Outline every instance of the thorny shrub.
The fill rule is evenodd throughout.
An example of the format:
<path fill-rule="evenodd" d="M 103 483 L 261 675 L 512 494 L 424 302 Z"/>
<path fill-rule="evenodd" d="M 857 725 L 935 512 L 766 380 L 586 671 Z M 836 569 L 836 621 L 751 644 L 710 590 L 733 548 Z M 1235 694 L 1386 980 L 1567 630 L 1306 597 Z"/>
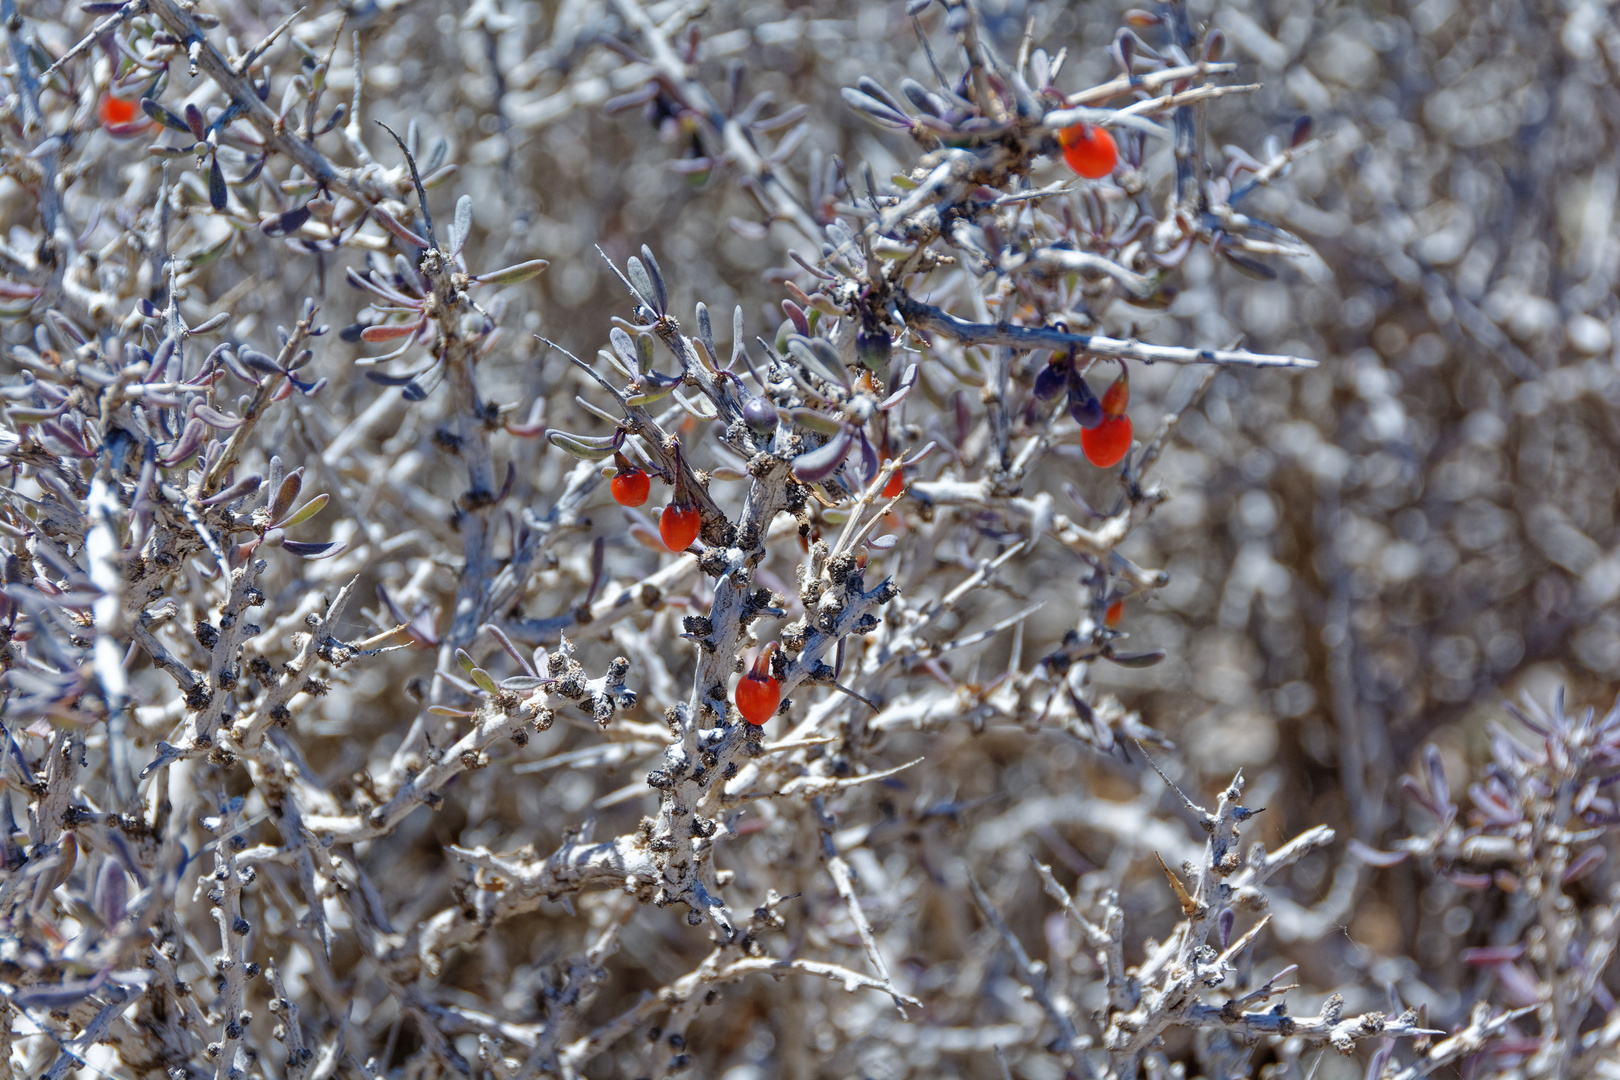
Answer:
<path fill-rule="evenodd" d="M 1306 292 L 1326 266 L 1280 219 L 1299 216 L 1287 174 L 1320 148 L 1309 120 L 1273 116 L 1268 150 L 1215 149 L 1207 127 L 1251 93 L 1207 11 L 1132 11 L 1092 61 L 1049 9 L 917 2 L 837 13 L 564 2 L 541 28 L 538 5 L 332 5 L 276 15 L 163 0 L 28 9 L 0 0 L 9 51 L 4 112 L 5 532 L 1 1070 L 24 1076 L 847 1075 L 1302 1075 L 1357 1049 L 1387 1073 L 1515 1061 L 1551 1076 L 1610 1055 L 1602 972 L 1616 922 L 1599 903 L 1572 925 L 1560 891 L 1595 866 L 1572 814 L 1603 837 L 1604 725 L 1539 716 L 1547 751 L 1502 749 L 1464 835 L 1436 766 L 1418 792 L 1440 831 L 1408 844 L 1465 888 L 1478 858 L 1509 863 L 1490 882 L 1526 902 L 1471 959 L 1496 981 L 1439 1019 L 1310 959 L 1368 877 L 1346 861 L 1321 906 L 1293 899 L 1286 874 L 1320 859 L 1335 833 L 1321 825 L 1257 842 L 1240 773 L 1194 799 L 1169 780 L 1210 778 L 1101 684 L 1166 659 L 1126 640 L 1173 577 L 1140 557 L 1166 489 L 1152 478 L 1188 418 L 1204 442 L 1268 419 L 1244 395 L 1313 367 L 1301 347 L 1261 353 L 1175 321 L 1176 299 L 1253 277 L 1247 297 Z M 857 37 L 881 59 L 846 80 L 822 46 Z M 1198 411 L 1221 370 L 1257 369 Z M 1030 862 L 1031 835 L 1065 865 Z"/>

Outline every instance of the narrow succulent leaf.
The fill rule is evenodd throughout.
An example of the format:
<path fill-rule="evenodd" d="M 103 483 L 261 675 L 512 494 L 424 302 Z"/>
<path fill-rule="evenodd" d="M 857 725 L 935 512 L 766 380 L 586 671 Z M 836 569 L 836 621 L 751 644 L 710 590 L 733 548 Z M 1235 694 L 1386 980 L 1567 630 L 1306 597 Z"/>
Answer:
<path fill-rule="evenodd" d="M 549 260 L 539 259 L 515 264 L 499 270 L 479 275 L 474 279 L 480 283 L 504 286 L 517 284 L 535 277 L 549 266 Z"/>
<path fill-rule="evenodd" d="M 334 557 L 346 549 L 348 545 L 330 541 L 328 542 L 314 543 L 286 540 L 282 544 L 283 549 L 296 556 L 311 561 Z"/>
<path fill-rule="evenodd" d="M 465 672 L 471 674 L 477 667 L 476 662 L 464 648 L 457 648 L 455 655 L 456 659 Z"/>
<path fill-rule="evenodd" d="M 460 254 L 469 238 L 472 224 L 472 199 L 470 195 L 463 194 L 458 200 L 455 208 L 450 237 L 450 252 L 452 256 Z"/>
<path fill-rule="evenodd" d="M 547 441 L 561 450 L 577 458 L 589 461 L 601 461 L 612 457 L 616 449 L 616 445 L 600 446 L 594 445 L 587 439 L 564 432 L 554 430 L 546 433 Z"/>
<path fill-rule="evenodd" d="M 424 323 L 425 319 L 419 319 L 413 322 L 402 324 L 393 323 L 368 326 L 363 329 L 360 336 L 362 341 L 373 343 L 399 339 L 410 336 L 420 331 Z"/>
<path fill-rule="evenodd" d="M 469 676 L 479 688 L 492 695 L 498 692 L 498 685 L 491 675 L 485 670 L 479 667 L 473 667 L 469 672 Z"/>
<path fill-rule="evenodd" d="M 268 355 L 250 347 L 242 347 L 238 352 L 238 356 L 242 363 L 256 371 L 266 374 L 281 374 L 284 370 Z"/>
<path fill-rule="evenodd" d="M 204 507 L 227 504 L 236 500 L 256 494 L 262 483 L 261 477 L 256 474 L 252 474 L 238 480 L 208 499 L 202 500 L 197 504 Z"/>
<path fill-rule="evenodd" d="M 140 103 L 143 111 L 150 117 L 165 127 L 175 131 L 190 135 L 190 129 L 184 120 L 151 98 L 143 98 Z"/>
<path fill-rule="evenodd" d="M 223 212 L 226 208 L 228 203 L 228 188 L 216 153 L 210 163 L 208 186 L 210 204 L 214 210 Z"/>
<path fill-rule="evenodd" d="M 309 520 L 321 511 L 331 498 L 327 493 L 321 493 L 311 499 L 284 521 L 277 523 L 284 528 L 290 528 Z"/>
<path fill-rule="evenodd" d="M 521 692 L 537 689 L 551 684 L 555 680 L 529 675 L 507 677 L 498 684 L 501 690 Z"/>
<path fill-rule="evenodd" d="M 194 455 L 201 448 L 209 430 L 208 425 L 203 420 L 194 417 L 188 421 L 181 434 L 169 451 L 158 458 L 158 463 L 167 467 L 175 465 Z"/>
<path fill-rule="evenodd" d="M 304 469 L 301 465 L 287 474 L 275 489 L 268 507 L 269 519 L 273 522 L 278 522 L 290 511 L 300 492 Z"/>
<path fill-rule="evenodd" d="M 1156 665 L 1165 659 L 1166 653 L 1160 650 L 1131 653 L 1105 653 L 1106 658 L 1120 666 L 1130 668 L 1144 668 Z"/>
<path fill-rule="evenodd" d="M 380 206 L 376 206 L 371 209 L 373 215 L 381 225 L 400 239 L 416 248 L 424 249 L 428 247 L 428 240 L 401 222 L 389 212 Z"/>
<path fill-rule="evenodd" d="M 637 257 L 632 256 L 627 261 L 626 275 L 636 296 L 643 306 L 658 315 L 655 305 L 657 295 L 646 269 Z"/>
<path fill-rule="evenodd" d="M 243 425 L 246 421 L 243 417 L 228 415 L 202 402 L 198 402 L 192 408 L 193 415 L 201 419 L 211 427 L 217 430 L 233 430 Z"/>
<path fill-rule="evenodd" d="M 680 383 L 678 382 L 666 385 L 654 385 L 646 391 L 625 398 L 627 405 L 640 407 L 655 403 L 670 395 Z"/>
<path fill-rule="evenodd" d="M 624 365 L 627 371 L 640 371 L 640 362 L 635 343 L 630 334 L 621 327 L 615 326 L 610 329 L 610 343 L 615 353 Z"/>
<path fill-rule="evenodd" d="M 645 268 L 650 278 L 657 303 L 656 311 L 661 316 L 667 314 L 669 310 L 669 302 L 667 284 L 655 257 L 649 246 L 642 244 L 641 249 L 641 254 L 645 264 Z"/>
<path fill-rule="evenodd" d="M 261 229 L 266 235 L 274 237 L 284 237 L 297 232 L 311 217 L 311 212 L 306 204 L 267 219 L 260 225 Z"/>
<path fill-rule="evenodd" d="M 791 418 L 801 426 L 826 436 L 835 436 L 844 430 L 844 425 L 838 420 L 816 410 L 805 407 L 796 407 L 789 410 Z"/>
<path fill-rule="evenodd" d="M 837 366 L 830 366 L 826 363 L 821 350 L 814 347 L 813 341 L 821 339 L 810 339 L 800 335 L 790 335 L 787 346 L 790 355 L 809 371 L 829 384 L 847 386 L 845 379 L 838 373 L 839 367 L 835 351 L 832 358 Z M 831 345 L 827 344 L 827 351 L 831 351 Z"/>
<path fill-rule="evenodd" d="M 842 430 L 821 447 L 796 457 L 792 464 L 792 472 L 797 479 L 806 483 L 818 483 L 831 477 L 842 464 L 851 449 L 854 440 L 852 432 L 847 428 Z"/>

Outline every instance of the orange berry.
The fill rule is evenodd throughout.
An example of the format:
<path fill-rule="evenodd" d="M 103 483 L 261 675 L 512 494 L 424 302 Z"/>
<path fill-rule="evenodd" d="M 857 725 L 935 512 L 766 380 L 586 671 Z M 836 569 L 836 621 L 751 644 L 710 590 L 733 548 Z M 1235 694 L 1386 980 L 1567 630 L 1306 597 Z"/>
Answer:
<path fill-rule="evenodd" d="M 1131 447 L 1133 434 L 1131 421 L 1128 416 L 1107 416 L 1097 427 L 1081 430 L 1081 445 L 1086 458 L 1095 466 L 1102 468 L 1111 467 L 1123 459 Z"/>
<path fill-rule="evenodd" d="M 619 504 L 629 507 L 639 507 L 648 500 L 650 493 L 650 479 L 647 473 L 634 465 L 627 468 L 621 468 L 611 481 L 610 486 L 613 497 Z"/>
<path fill-rule="evenodd" d="M 1117 626 L 1122 620 L 1124 609 L 1124 599 L 1120 598 L 1111 603 L 1106 611 L 1104 620 L 1105 626 L 1112 628 Z"/>
<path fill-rule="evenodd" d="M 738 684 L 735 694 L 735 702 L 744 719 L 750 724 L 757 726 L 763 725 L 775 714 L 780 704 L 781 696 L 780 684 L 770 671 L 771 656 L 778 646 L 773 641 L 760 652 L 751 669 Z"/>
<path fill-rule="evenodd" d="M 1122 373 L 1107 389 L 1101 399 L 1103 415 L 1108 418 L 1117 418 L 1125 414 L 1129 401 L 1129 390 L 1128 371 L 1122 369 Z"/>
<path fill-rule="evenodd" d="M 136 102 L 115 97 L 110 94 L 103 94 L 98 107 L 98 116 L 102 123 L 107 126 L 128 124 L 135 120 L 140 113 L 140 108 Z"/>
<path fill-rule="evenodd" d="M 1065 161 L 1079 176 L 1089 179 L 1097 179 L 1110 175 L 1118 164 L 1118 151 L 1113 137 L 1103 128 L 1082 123 L 1059 131 L 1059 140 Z"/>
<path fill-rule="evenodd" d="M 701 527 L 700 516 L 695 506 L 673 503 L 664 510 L 659 519 L 659 533 L 666 547 L 673 552 L 682 552 L 691 546 L 697 538 Z"/>
<path fill-rule="evenodd" d="M 891 476 L 882 493 L 885 498 L 894 498 L 904 493 L 906 485 L 902 470 L 897 469 Z"/>

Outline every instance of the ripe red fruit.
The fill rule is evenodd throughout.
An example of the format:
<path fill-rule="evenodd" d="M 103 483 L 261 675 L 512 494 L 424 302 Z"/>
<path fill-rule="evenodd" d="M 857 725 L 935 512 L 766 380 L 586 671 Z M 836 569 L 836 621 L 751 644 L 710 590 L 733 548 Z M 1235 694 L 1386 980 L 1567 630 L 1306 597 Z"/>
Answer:
<path fill-rule="evenodd" d="M 750 671 L 739 681 L 735 694 L 735 701 L 740 713 L 749 724 L 760 726 L 767 722 L 776 712 L 781 700 L 780 684 L 770 671 L 770 660 L 778 645 L 773 642 L 761 650 Z"/>
<path fill-rule="evenodd" d="M 1086 458 L 1095 466 L 1102 468 L 1111 467 L 1123 459 L 1131 447 L 1133 436 L 1132 424 L 1128 416 L 1105 417 L 1096 428 L 1081 430 L 1081 445 Z"/>
<path fill-rule="evenodd" d="M 1059 131 L 1059 140 L 1065 161 L 1079 176 L 1089 179 L 1099 179 L 1112 173 L 1118 162 L 1118 151 L 1113 137 L 1103 128 L 1082 123 Z"/>
<path fill-rule="evenodd" d="M 98 107 L 98 116 L 102 123 L 108 126 L 130 124 L 140 113 L 140 108 L 136 102 L 115 97 L 110 94 L 103 94 Z"/>
<path fill-rule="evenodd" d="M 1114 600 L 1106 610 L 1104 621 L 1106 627 L 1112 628 L 1117 626 L 1122 620 L 1124 609 L 1124 598 Z"/>
<path fill-rule="evenodd" d="M 669 505 L 659 517 L 659 533 L 666 547 L 676 553 L 684 551 L 694 543 L 700 531 L 701 523 L 699 512 L 695 506 L 676 502 Z"/>
<path fill-rule="evenodd" d="M 618 469 L 610 484 L 612 495 L 619 504 L 629 507 L 639 507 L 647 501 L 650 493 L 650 479 L 645 471 L 633 465 L 621 454 L 616 454 Z"/>
<path fill-rule="evenodd" d="M 906 485 L 902 469 L 896 469 L 883 489 L 882 495 L 886 498 L 894 498 L 904 493 Z"/>
<path fill-rule="evenodd" d="M 1122 364 L 1121 374 L 1101 397 L 1103 421 L 1095 427 L 1081 430 L 1081 445 L 1086 458 L 1094 465 L 1101 468 L 1111 467 L 1121 461 L 1130 450 L 1133 434 L 1131 421 L 1125 413 L 1129 402 L 1129 388 L 1128 369 Z"/>

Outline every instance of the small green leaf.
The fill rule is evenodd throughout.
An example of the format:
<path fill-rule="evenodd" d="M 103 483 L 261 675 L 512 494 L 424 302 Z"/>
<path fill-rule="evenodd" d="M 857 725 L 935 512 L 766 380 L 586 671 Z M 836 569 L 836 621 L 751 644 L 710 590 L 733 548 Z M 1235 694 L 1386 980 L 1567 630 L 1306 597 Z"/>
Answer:
<path fill-rule="evenodd" d="M 488 693 L 493 694 L 498 692 L 497 684 L 491 675 L 485 669 L 475 667 L 470 670 L 469 674 L 475 684 Z"/>
<path fill-rule="evenodd" d="M 837 435 L 843 430 L 843 426 L 838 420 L 813 409 L 805 407 L 796 407 L 788 411 L 795 422 L 808 429 L 824 435 L 832 436 Z"/>
<path fill-rule="evenodd" d="M 505 285 L 517 284 L 535 277 L 549 266 L 549 260 L 538 259 L 515 264 L 499 270 L 479 275 L 474 279 L 482 284 Z"/>
<path fill-rule="evenodd" d="M 466 673 L 471 674 L 477 667 L 475 661 L 464 649 L 458 648 L 456 651 L 456 658 Z"/>
<path fill-rule="evenodd" d="M 320 512 L 329 500 L 329 494 L 321 493 L 312 498 L 285 520 L 278 523 L 282 528 L 288 528 L 302 523 L 310 519 Z"/>
<path fill-rule="evenodd" d="M 559 431 L 548 431 L 546 437 L 548 442 L 574 457 L 589 461 L 597 461 L 604 460 L 612 456 L 617 447 L 616 442 L 605 446 L 593 445 L 594 440 L 590 440 Z"/>
<path fill-rule="evenodd" d="M 637 406 L 642 406 L 654 403 L 666 397 L 673 392 L 678 383 L 665 387 L 654 387 L 641 393 L 630 396 L 626 400 L 626 405 Z"/>

